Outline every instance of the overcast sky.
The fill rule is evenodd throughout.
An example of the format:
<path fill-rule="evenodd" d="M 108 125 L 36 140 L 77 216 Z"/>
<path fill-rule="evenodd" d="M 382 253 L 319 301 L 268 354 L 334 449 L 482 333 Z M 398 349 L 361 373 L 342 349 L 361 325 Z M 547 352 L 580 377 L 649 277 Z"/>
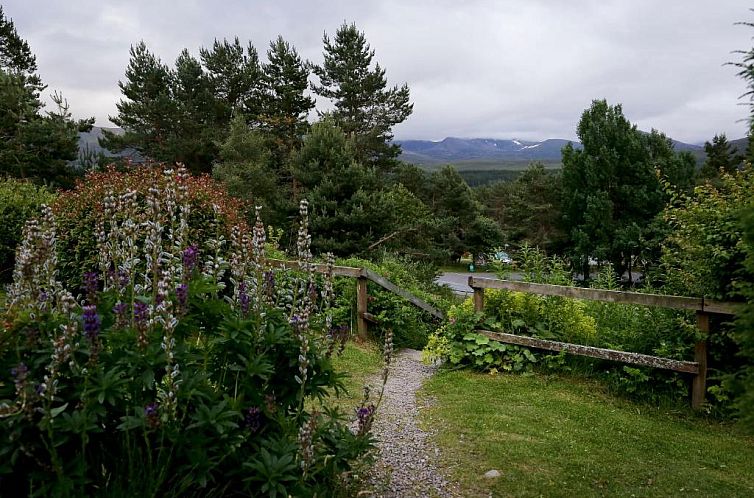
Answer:
<path fill-rule="evenodd" d="M 741 59 L 732 51 L 751 48 L 754 29 L 733 24 L 739 21 L 754 21 L 754 14 L 742 0 L 570 0 L 426 1 L 406 0 L 266 1 L 68 0 L 64 1 L 0 0 L 6 12 L 36 54 L 40 73 L 50 90 L 62 91 L 76 117 L 95 116 L 99 126 L 108 126 L 120 96 L 117 84 L 123 77 L 130 45 L 142 40 L 164 61 L 171 64 L 184 46 L 197 56 L 199 46 L 209 46 L 214 39 L 238 36 L 244 44 L 249 40 L 264 54 L 270 40 L 281 34 L 312 62 L 321 63 L 323 31 L 332 34 L 343 21 L 354 22 L 364 31 L 391 84 L 409 83 L 414 110 L 412 116 L 394 130 L 398 139 L 440 139 L 446 136 L 525 139 L 574 138 L 579 115 L 596 98 L 607 98 L 610 104 L 623 103 L 624 114 L 642 129 L 656 128 L 679 140 L 698 144 L 723 131 L 731 139 L 745 136 L 747 110 L 738 98 L 746 89 L 735 68 L 724 63 Z"/>

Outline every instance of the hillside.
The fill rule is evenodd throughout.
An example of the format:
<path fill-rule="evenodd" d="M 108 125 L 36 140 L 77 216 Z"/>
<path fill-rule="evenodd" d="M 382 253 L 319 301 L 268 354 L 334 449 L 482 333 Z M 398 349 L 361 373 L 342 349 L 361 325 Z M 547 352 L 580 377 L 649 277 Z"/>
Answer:
<path fill-rule="evenodd" d="M 449 137 L 439 141 L 417 140 L 399 140 L 395 142 L 402 147 L 401 160 L 422 166 L 428 169 L 451 163 L 462 169 L 488 170 L 493 169 L 521 169 L 531 161 L 541 161 L 552 167 L 561 160 L 561 149 L 571 141 L 563 139 L 547 139 L 540 142 L 511 139 L 455 138 Z M 681 142 L 671 139 L 676 151 L 690 151 L 696 158 L 698 163 L 703 162 L 705 157 L 703 146 Z M 573 141 L 575 148 L 581 148 L 580 143 Z M 737 143 L 746 139 L 733 141 Z"/>

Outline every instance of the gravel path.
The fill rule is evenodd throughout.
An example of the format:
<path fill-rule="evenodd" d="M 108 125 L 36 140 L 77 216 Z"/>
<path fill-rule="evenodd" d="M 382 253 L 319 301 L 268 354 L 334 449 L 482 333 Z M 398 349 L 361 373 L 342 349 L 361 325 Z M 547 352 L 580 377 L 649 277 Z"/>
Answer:
<path fill-rule="evenodd" d="M 420 408 L 417 404 L 416 393 L 423 381 L 433 373 L 436 367 L 426 365 L 421 362 L 421 352 L 414 350 L 402 350 L 396 354 L 390 372 L 382 402 L 373 425 L 373 433 L 377 439 L 380 452 L 371 480 L 375 490 L 374 497 L 457 497 L 458 493 L 436 464 L 440 452 L 429 440 L 429 434 L 419 428 L 417 421 Z"/>

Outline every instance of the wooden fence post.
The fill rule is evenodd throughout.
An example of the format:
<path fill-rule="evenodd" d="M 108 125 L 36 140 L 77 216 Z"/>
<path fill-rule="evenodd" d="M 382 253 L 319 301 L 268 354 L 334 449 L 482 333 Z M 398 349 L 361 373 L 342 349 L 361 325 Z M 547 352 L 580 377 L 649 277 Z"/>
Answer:
<path fill-rule="evenodd" d="M 704 336 L 695 346 L 695 360 L 698 364 L 698 373 L 693 379 L 692 384 L 691 403 L 692 409 L 697 410 L 701 409 L 705 400 L 706 392 L 707 356 L 707 340 L 710 329 L 710 315 L 703 311 L 697 311 L 696 314 L 697 327 Z"/>
<path fill-rule="evenodd" d="M 357 328 L 358 336 L 362 339 L 366 339 L 368 335 L 368 326 L 366 318 L 368 297 L 367 288 L 367 278 L 363 276 L 357 277 Z"/>
<path fill-rule="evenodd" d="M 474 310 L 477 312 L 482 312 L 484 307 L 484 288 L 476 287 L 473 280 L 474 277 L 470 276 L 468 281 L 468 285 L 472 288 L 474 292 L 473 296 Z"/>

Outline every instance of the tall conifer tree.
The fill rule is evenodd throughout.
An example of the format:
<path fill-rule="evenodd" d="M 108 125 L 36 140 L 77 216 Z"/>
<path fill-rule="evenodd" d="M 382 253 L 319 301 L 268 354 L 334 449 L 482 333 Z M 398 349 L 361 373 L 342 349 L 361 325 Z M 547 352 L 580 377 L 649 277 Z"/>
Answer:
<path fill-rule="evenodd" d="M 407 85 L 388 87 L 384 69 L 378 64 L 373 64 L 374 52 L 367 42 L 364 34 L 353 24 L 343 24 L 337 31 L 332 42 L 326 33 L 324 36 L 324 62 L 322 66 L 314 67 L 314 71 L 320 80 L 320 84 L 312 87 L 318 95 L 332 100 L 334 107 L 332 114 L 337 124 L 354 141 L 358 159 L 385 169 L 390 169 L 394 160 L 400 153 L 400 147 L 391 143 L 393 126 L 402 122 L 411 114 L 413 107 L 409 100 L 409 90 Z"/>
<path fill-rule="evenodd" d="M 282 170 L 291 153 L 300 147 L 302 139 L 309 127 L 307 120 L 308 113 L 315 107 L 314 99 L 307 95 L 309 71 L 307 63 L 301 59 L 295 48 L 279 36 L 270 45 L 267 55 L 268 62 L 262 66 L 262 110 L 260 118 L 263 128 L 271 138 L 274 161 L 277 165 L 278 169 Z"/>

